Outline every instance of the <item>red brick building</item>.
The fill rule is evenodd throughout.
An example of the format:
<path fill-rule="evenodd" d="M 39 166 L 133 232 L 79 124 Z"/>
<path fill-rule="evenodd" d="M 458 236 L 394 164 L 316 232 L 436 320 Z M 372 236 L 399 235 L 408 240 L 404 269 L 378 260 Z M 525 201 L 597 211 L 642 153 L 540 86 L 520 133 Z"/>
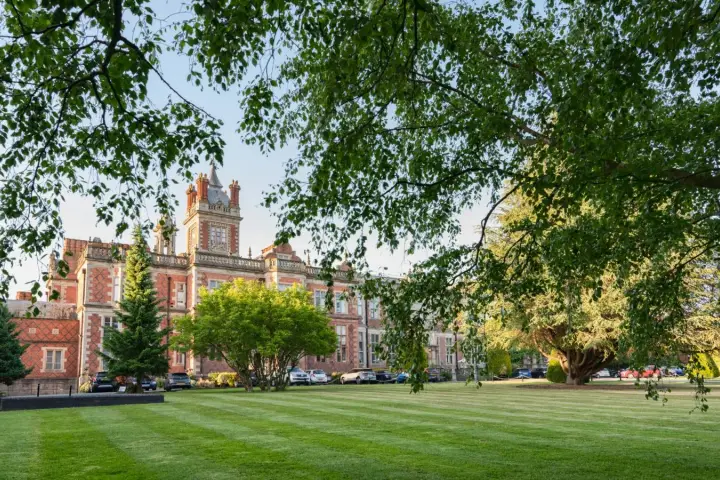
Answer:
<path fill-rule="evenodd" d="M 159 229 L 155 231 L 152 245 L 152 271 L 165 319 L 192 313 L 199 300 L 199 292 L 202 287 L 212 289 L 236 278 L 262 282 L 269 286 L 275 284 L 280 290 L 299 283 L 312 293 L 317 306 L 324 307 L 328 287 L 319 277 L 320 269 L 302 261 L 290 245 L 268 246 L 257 256 L 241 256 L 239 252 L 241 216 L 239 199 L 240 185 L 234 180 L 225 191 L 213 167 L 208 175 L 201 174 L 188 190 L 184 222 L 187 252 L 176 252 L 175 236 L 166 240 Z M 50 379 L 62 374 L 75 379 L 86 370 L 90 373 L 104 370 L 105 366 L 95 351 L 102 350 L 102 339 L 106 329 L 120 327 L 114 319 L 114 310 L 123 293 L 124 269 L 123 253 L 129 246 L 104 243 L 97 238 L 91 241 L 68 239 L 64 242 L 63 257 L 70 267 L 70 274 L 64 278 L 54 275 L 48 283 L 48 291 L 56 290 L 61 294 L 54 306 L 67 313 L 68 318 L 59 318 L 57 313 L 48 313 L 36 319 L 18 319 L 23 341 L 31 344 L 26 355 L 26 362 L 34 367 L 33 377 Z M 383 367 L 383 363 L 372 354 L 372 348 L 381 339 L 380 306 L 377 301 L 344 297 L 356 282 L 349 280 L 348 272 L 340 268 L 334 278 L 332 322 L 338 336 L 338 350 L 330 357 L 305 357 L 300 365 L 305 368 L 321 368 L 329 372 L 347 371 L 358 366 Z M 201 357 L 169 352 L 170 371 L 192 370 L 199 375 L 228 369 L 227 365 Z M 431 365 L 455 364 L 456 358 L 447 345 L 455 341 L 450 334 L 436 332 L 431 335 L 429 348 Z M 56 352 L 61 350 L 61 368 L 56 371 Z M 45 311 L 56 312 L 48 305 Z M 55 262 L 51 260 L 51 273 Z M 120 252 L 120 259 L 113 251 Z"/>

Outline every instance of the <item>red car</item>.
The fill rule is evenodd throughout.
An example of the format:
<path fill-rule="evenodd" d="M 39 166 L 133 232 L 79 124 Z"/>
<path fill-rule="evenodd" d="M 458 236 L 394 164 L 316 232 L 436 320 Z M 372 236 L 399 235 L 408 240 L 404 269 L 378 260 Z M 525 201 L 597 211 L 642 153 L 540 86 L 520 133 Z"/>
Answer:
<path fill-rule="evenodd" d="M 644 368 L 642 372 L 632 369 L 625 369 L 620 372 L 620 378 L 627 379 L 649 378 L 654 377 L 660 378 L 662 375 L 662 371 L 653 365 L 649 365 Z"/>
<path fill-rule="evenodd" d="M 661 370 L 654 365 L 650 365 L 646 366 L 642 374 L 642 378 L 649 378 L 654 377 L 661 378 L 662 374 Z"/>
<path fill-rule="evenodd" d="M 623 369 L 620 373 L 620 378 L 622 379 L 626 379 L 631 378 L 635 379 L 639 378 L 639 373 L 637 370 L 627 369 Z"/>

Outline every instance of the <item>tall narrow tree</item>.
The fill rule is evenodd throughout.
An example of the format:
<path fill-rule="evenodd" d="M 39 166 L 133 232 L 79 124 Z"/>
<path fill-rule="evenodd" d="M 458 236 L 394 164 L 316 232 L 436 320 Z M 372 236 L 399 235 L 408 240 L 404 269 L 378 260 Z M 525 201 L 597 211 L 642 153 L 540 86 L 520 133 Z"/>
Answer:
<path fill-rule="evenodd" d="M 9 386 L 16 380 L 23 378 L 31 372 L 33 368 L 26 368 L 20 358 L 28 346 L 20 343 L 18 339 L 18 333 L 15 328 L 15 324 L 11 321 L 12 315 L 4 304 L 0 304 L 0 382 Z"/>
<path fill-rule="evenodd" d="M 101 357 L 107 361 L 108 371 L 111 376 L 135 376 L 137 383 L 130 388 L 132 393 L 142 393 L 141 380 L 145 375 L 164 375 L 168 370 L 167 349 L 162 340 L 169 330 L 160 328 L 162 319 L 158 305 L 157 295 L 152 281 L 150 269 L 151 259 L 142 229 L 138 225 L 133 232 L 134 244 L 127 254 L 126 265 L 126 277 L 124 287 L 124 297 L 119 303 L 120 308 L 115 313 L 121 328 L 108 332 L 103 345 L 105 352 L 97 352 Z"/>

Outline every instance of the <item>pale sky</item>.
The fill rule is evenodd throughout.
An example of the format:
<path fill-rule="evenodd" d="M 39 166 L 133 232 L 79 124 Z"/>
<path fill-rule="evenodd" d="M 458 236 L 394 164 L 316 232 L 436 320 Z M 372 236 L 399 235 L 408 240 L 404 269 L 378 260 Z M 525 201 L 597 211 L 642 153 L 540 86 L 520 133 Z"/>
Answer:
<path fill-rule="evenodd" d="M 240 254 L 246 256 L 250 246 L 255 257 L 265 247 L 273 242 L 276 230 L 275 220 L 270 211 L 261 206 L 263 191 L 267 191 L 282 179 L 284 174 L 284 162 L 295 154 L 294 148 L 286 148 L 264 156 L 257 147 L 243 144 L 239 134 L 234 131 L 241 116 L 236 93 L 232 91 L 219 94 L 207 89 L 203 90 L 185 81 L 188 71 L 187 59 L 168 55 L 163 60 L 162 69 L 165 76 L 184 96 L 224 122 L 223 134 L 226 144 L 224 165 L 218 168 L 218 175 L 225 188 L 232 180 L 238 180 L 241 186 L 240 203 L 243 220 L 240 227 Z M 68 197 L 61 207 L 61 213 L 67 238 L 86 239 L 97 236 L 103 241 L 128 241 L 127 235 L 123 238 L 114 238 L 114 228 L 97 224 L 95 211 L 90 201 L 79 197 Z M 412 257 L 405 257 L 402 252 L 391 253 L 387 250 L 369 249 L 368 260 L 372 269 L 394 275 L 407 272 L 413 262 L 426 257 L 430 252 L 419 251 Z M 38 266 L 35 260 L 30 260 L 11 270 L 18 282 L 11 287 L 11 299 L 16 291 L 29 289 L 31 283 L 39 278 L 44 266 Z M 474 230 L 487 210 L 487 206 L 484 202 L 461 216 L 463 231 L 459 239 L 460 243 L 472 242 L 476 237 Z M 188 185 L 184 182 L 174 187 L 174 192 L 179 202 L 175 217 L 176 224 L 180 227 L 177 238 L 177 252 L 184 252 L 186 247 L 184 228 L 182 224 L 185 212 L 185 190 Z M 153 3 L 159 18 L 176 11 L 178 3 L 174 0 L 158 0 Z M 155 78 L 149 88 L 149 94 L 160 104 L 171 92 Z M 300 237 L 290 242 L 298 254 L 304 259 L 303 251 L 311 246 L 307 237 Z M 149 219 L 156 220 L 152 201 L 148 201 L 146 211 Z M 192 173 L 209 172 L 209 165 L 201 164 Z M 313 253 L 310 258 L 316 259 L 317 255 Z"/>

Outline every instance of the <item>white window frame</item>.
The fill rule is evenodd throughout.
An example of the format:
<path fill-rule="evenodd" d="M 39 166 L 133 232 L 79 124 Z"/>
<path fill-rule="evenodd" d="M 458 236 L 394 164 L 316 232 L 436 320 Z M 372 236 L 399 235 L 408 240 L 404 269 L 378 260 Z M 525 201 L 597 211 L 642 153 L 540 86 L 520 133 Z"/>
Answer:
<path fill-rule="evenodd" d="M 184 366 L 186 363 L 186 353 L 184 352 L 175 351 L 174 353 L 173 360 L 173 365 L 176 366 Z"/>
<path fill-rule="evenodd" d="M 379 300 L 377 299 L 371 299 L 369 302 L 369 318 L 372 319 L 379 319 L 380 317 L 380 313 Z"/>
<path fill-rule="evenodd" d="M 44 347 L 41 349 L 42 353 L 42 364 L 41 373 L 64 373 L 65 371 L 66 354 L 67 348 L 48 347 Z M 48 357 L 49 353 L 53 356 L 51 365 L 48 364 Z M 59 368 L 55 368 L 58 364 L 58 355 L 59 357 Z"/>
<path fill-rule="evenodd" d="M 223 285 L 226 282 L 222 280 L 213 279 L 209 279 L 211 280 L 208 280 L 208 284 L 207 289 L 211 292 Z"/>
<path fill-rule="evenodd" d="M 186 308 L 186 301 L 187 295 L 186 290 L 186 286 L 184 282 L 176 282 L 176 307 L 182 308 Z"/>
<path fill-rule="evenodd" d="M 211 249 L 220 247 L 227 248 L 228 244 L 228 231 L 227 226 L 219 225 L 210 225 L 209 232 L 210 237 L 209 242 Z"/>
<path fill-rule="evenodd" d="M 381 343 L 380 333 L 371 333 L 370 336 L 371 364 L 376 364 L 381 363 L 381 359 L 377 355 L 376 350 L 376 346 Z"/>
<path fill-rule="evenodd" d="M 343 325 L 337 325 L 335 328 L 338 339 L 336 354 L 336 360 L 339 362 L 347 362 L 347 327 Z"/>
<path fill-rule="evenodd" d="M 362 319 L 364 316 L 364 300 L 362 296 L 358 293 L 357 295 L 356 293 L 357 305 L 357 315 L 361 317 Z"/>
<path fill-rule="evenodd" d="M 359 365 L 362 366 L 366 365 L 366 357 L 365 353 L 363 334 L 359 335 L 358 344 L 358 357 Z"/>
<path fill-rule="evenodd" d="M 113 302 L 119 302 L 122 300 L 123 294 L 122 271 L 123 270 L 119 270 L 118 274 L 113 277 Z"/>
<path fill-rule="evenodd" d="M 325 311 L 326 309 L 327 311 L 326 304 L 326 300 L 327 292 L 322 290 L 315 290 L 314 293 L 314 301 L 315 307 Z"/>
<path fill-rule="evenodd" d="M 344 296 L 344 292 L 335 292 L 335 314 L 347 314 L 348 312 L 347 304 L 347 300 Z"/>
<path fill-rule="evenodd" d="M 279 292 L 283 292 L 291 288 L 295 284 L 291 283 L 277 283 L 277 289 Z"/>
<path fill-rule="evenodd" d="M 453 346 L 454 348 L 453 338 L 451 337 L 446 337 L 445 341 L 446 349 L 446 363 L 451 365 L 454 363 Z"/>

